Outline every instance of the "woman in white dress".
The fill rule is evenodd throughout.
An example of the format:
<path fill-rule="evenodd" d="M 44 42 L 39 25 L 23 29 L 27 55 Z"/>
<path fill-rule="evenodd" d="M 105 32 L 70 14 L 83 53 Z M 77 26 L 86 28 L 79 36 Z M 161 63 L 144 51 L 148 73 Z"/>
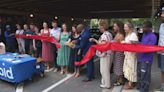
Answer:
<path fill-rule="evenodd" d="M 123 68 L 124 76 L 128 81 L 128 82 L 124 87 L 124 89 L 128 90 L 129 89 L 133 89 L 134 87 L 134 82 L 137 82 L 137 57 L 136 53 L 130 52 L 125 52 L 124 64 Z M 134 28 L 132 23 L 129 22 L 124 24 L 124 29 L 126 33 L 125 41 L 123 42 L 131 44 L 136 43 L 138 42 L 138 38 L 136 32 L 134 32 Z"/>
<path fill-rule="evenodd" d="M 18 45 L 19 51 L 22 55 L 23 54 L 25 53 L 25 42 L 23 38 L 17 38 Z M 16 34 L 20 34 L 20 35 L 24 33 L 24 30 L 22 29 L 20 24 L 17 24 L 16 27 L 17 27 Z"/>

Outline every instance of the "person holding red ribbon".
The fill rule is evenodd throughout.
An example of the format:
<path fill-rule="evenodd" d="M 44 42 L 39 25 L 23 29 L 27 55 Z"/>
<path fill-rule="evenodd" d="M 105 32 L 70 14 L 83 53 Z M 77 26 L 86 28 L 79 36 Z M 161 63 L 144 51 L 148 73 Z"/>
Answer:
<path fill-rule="evenodd" d="M 16 38 L 18 45 L 19 53 L 24 54 L 25 52 L 25 40 L 22 38 Z M 24 30 L 23 30 L 21 25 L 20 24 L 16 24 L 17 30 L 16 29 L 16 34 L 23 34 L 24 32 Z"/>
<path fill-rule="evenodd" d="M 137 81 L 138 83 L 137 87 L 140 91 L 141 92 L 149 92 L 149 88 L 151 79 L 151 68 L 153 60 L 154 54 L 154 52 L 149 52 L 151 53 L 139 53 L 137 69 Z M 143 24 L 143 31 L 144 33 L 141 40 L 140 44 L 151 45 L 155 45 L 157 41 L 157 37 L 156 36 L 152 31 L 152 23 L 149 21 L 145 21 Z"/>
<path fill-rule="evenodd" d="M 100 87 L 103 88 L 111 88 L 110 72 L 112 62 L 111 58 L 112 60 L 112 51 L 110 50 L 107 51 L 102 53 L 98 51 L 97 50 L 96 55 L 100 57 L 100 72 L 102 77 L 101 79 L 101 83 Z M 92 41 L 96 43 L 97 44 L 104 44 L 113 40 L 112 34 L 111 33 L 107 31 L 108 27 L 108 21 L 106 20 L 101 19 L 99 23 L 99 28 L 100 32 L 101 32 L 103 33 L 99 39 L 100 40 L 93 39 L 95 38 L 90 38 L 90 41 Z"/>
<path fill-rule="evenodd" d="M 59 42 L 61 46 L 58 50 L 57 61 L 58 67 L 59 65 L 61 69 L 60 74 L 67 74 L 68 72 L 68 66 L 70 62 L 70 54 L 71 48 L 67 46 L 67 43 L 71 42 L 70 41 L 70 35 L 71 35 L 68 31 L 67 26 L 64 22 L 64 24 L 62 24 L 62 31 L 60 37 L 60 42 Z"/>
<path fill-rule="evenodd" d="M 70 35 L 71 40 L 70 45 L 69 45 L 71 49 L 71 50 L 70 54 L 71 52 L 70 57 L 70 67 L 73 68 L 74 68 L 74 77 L 79 77 L 80 75 L 80 66 L 77 66 L 73 64 L 78 61 L 79 62 L 80 61 L 82 57 L 81 53 L 81 49 L 76 48 L 78 49 L 74 48 L 75 46 L 80 44 L 79 40 L 78 42 L 73 42 L 79 39 L 80 37 L 80 33 L 77 29 L 77 25 L 73 25 L 72 28 L 71 37 Z"/>
<path fill-rule="evenodd" d="M 30 47 L 32 47 L 32 39 L 25 39 L 25 53 L 27 54 L 31 54 L 30 50 L 31 52 L 31 49 Z M 24 30 L 23 34 L 27 36 L 29 35 L 33 35 L 35 33 L 29 28 L 30 27 L 26 24 L 23 25 Z"/>
<path fill-rule="evenodd" d="M 44 41 L 42 41 L 42 58 L 45 63 L 46 61 L 46 68 L 45 72 L 48 72 L 52 70 L 51 66 L 50 66 L 54 60 L 53 52 L 52 48 L 52 44 L 48 42 Z M 48 36 L 46 37 L 50 36 L 50 28 L 49 30 L 48 25 L 45 21 L 43 24 L 43 29 L 41 31 L 41 36 Z"/>
<path fill-rule="evenodd" d="M 163 92 L 164 90 L 164 51 L 160 51 L 162 52 L 159 52 L 158 59 L 158 67 L 160 68 L 161 72 L 161 87 L 162 88 L 158 89 L 158 91 Z M 164 6 L 162 9 L 161 19 L 161 23 L 159 31 L 159 40 L 158 45 L 160 46 L 164 46 Z"/>
<path fill-rule="evenodd" d="M 33 48 L 32 53 L 34 57 L 41 58 L 42 52 L 42 42 L 39 40 L 33 39 Z M 37 25 L 34 25 L 34 29 L 32 30 L 34 30 L 34 34 L 32 36 L 36 35 L 34 36 L 36 36 L 40 34 L 40 31 Z"/>
<path fill-rule="evenodd" d="M 132 89 L 134 88 L 134 82 L 137 82 L 137 54 L 134 52 L 124 52 L 125 54 L 124 63 L 123 68 L 124 76 L 128 81 L 128 82 L 124 87 L 125 90 Z M 124 24 L 124 29 L 126 33 L 126 35 L 124 43 L 128 43 L 131 44 L 138 42 L 138 38 L 136 32 L 134 32 L 134 27 L 132 23 L 130 22 L 128 22 Z"/>
<path fill-rule="evenodd" d="M 75 43 L 78 42 L 80 43 L 76 45 L 73 49 L 81 49 L 81 53 L 82 57 L 85 56 L 88 50 L 91 46 L 93 43 L 90 42 L 89 39 L 91 37 L 91 33 L 90 33 L 88 28 L 85 26 L 83 25 L 85 24 L 79 24 L 77 27 L 77 31 L 80 32 L 80 36 L 79 39 L 78 39 L 74 41 Z M 87 68 L 87 78 L 82 81 L 84 82 L 89 82 L 93 80 L 94 78 L 94 65 L 93 58 L 89 59 L 91 60 L 88 60 L 87 64 L 86 62 Z M 76 61 L 75 63 L 77 63 Z"/>
<path fill-rule="evenodd" d="M 50 35 L 58 42 L 59 42 L 61 33 L 61 28 L 59 27 L 58 26 L 57 20 L 53 20 L 55 21 L 52 21 L 52 27 L 53 27 L 50 32 Z M 57 72 L 59 70 L 59 66 L 57 64 L 57 48 L 55 44 L 53 44 L 53 48 L 54 58 L 54 72 Z"/>
<path fill-rule="evenodd" d="M 117 76 L 116 81 L 114 84 L 114 86 L 119 86 L 124 84 L 124 79 L 123 70 L 124 56 L 124 52 L 122 51 L 114 51 L 113 66 L 114 74 Z M 114 42 L 116 42 L 120 43 L 124 40 L 125 36 L 124 25 L 121 21 L 118 21 L 114 23 L 113 28 L 113 29 L 116 34 L 115 39 L 114 37 Z"/>

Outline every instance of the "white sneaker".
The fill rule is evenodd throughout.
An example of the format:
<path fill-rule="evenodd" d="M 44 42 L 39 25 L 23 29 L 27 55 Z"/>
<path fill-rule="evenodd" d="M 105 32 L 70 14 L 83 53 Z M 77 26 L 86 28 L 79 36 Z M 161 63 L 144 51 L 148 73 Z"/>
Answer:
<path fill-rule="evenodd" d="M 53 68 L 49 68 L 51 69 L 46 69 L 45 72 L 49 72 L 53 70 Z"/>
<path fill-rule="evenodd" d="M 44 73 L 45 72 L 49 72 L 49 69 L 45 69 Z"/>
<path fill-rule="evenodd" d="M 48 70 L 53 71 L 54 68 L 51 68 Z"/>
<path fill-rule="evenodd" d="M 101 84 L 100 86 L 101 88 L 110 89 L 110 87 L 106 87 L 106 86 Z"/>
<path fill-rule="evenodd" d="M 54 68 L 54 69 L 55 74 L 58 70 L 57 68 Z"/>

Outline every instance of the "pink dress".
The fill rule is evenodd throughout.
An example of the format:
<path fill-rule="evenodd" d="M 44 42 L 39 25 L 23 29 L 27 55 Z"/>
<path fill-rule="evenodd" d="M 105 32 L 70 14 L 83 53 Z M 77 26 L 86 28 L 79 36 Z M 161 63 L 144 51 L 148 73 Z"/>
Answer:
<path fill-rule="evenodd" d="M 46 62 L 53 62 L 54 61 L 54 57 L 52 48 L 52 44 L 48 42 L 42 41 L 42 59 Z M 44 36 L 50 36 L 50 34 L 49 29 L 47 33 L 46 34 L 44 29 L 41 30 L 43 30 L 41 35 Z"/>

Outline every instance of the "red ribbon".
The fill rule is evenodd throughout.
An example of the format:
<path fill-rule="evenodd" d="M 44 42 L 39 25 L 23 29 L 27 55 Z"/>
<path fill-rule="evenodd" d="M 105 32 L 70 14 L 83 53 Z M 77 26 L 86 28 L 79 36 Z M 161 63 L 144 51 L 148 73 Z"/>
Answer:
<path fill-rule="evenodd" d="M 122 43 L 110 42 L 110 43 L 98 45 L 94 45 L 90 47 L 88 51 L 84 57 L 80 62 L 75 62 L 75 65 L 81 65 L 87 63 L 95 54 L 98 49 L 101 52 L 105 52 L 109 50 L 117 51 L 121 51 L 136 52 L 140 53 L 153 52 L 164 50 L 164 47 L 158 46 L 143 45 L 141 44 L 128 44 Z M 60 44 L 58 43 L 57 43 L 56 39 L 55 39 L 52 37 L 43 36 L 33 35 L 16 35 L 17 39 L 18 38 L 33 39 L 45 41 L 55 44 L 57 48 L 60 48 Z"/>
<path fill-rule="evenodd" d="M 95 54 L 97 49 L 98 50 L 101 52 L 105 52 L 109 50 L 117 51 L 121 51 L 136 52 L 140 53 L 143 52 L 141 53 L 154 52 L 164 50 L 164 47 L 158 46 L 145 45 L 139 44 L 130 44 L 120 43 L 112 42 L 110 43 L 98 45 L 95 45 L 91 46 L 86 54 L 83 59 L 79 62 L 75 62 L 75 65 L 81 65 L 87 63 Z"/>
<path fill-rule="evenodd" d="M 55 44 L 57 48 L 60 48 L 60 45 L 54 37 L 43 36 L 37 35 L 17 35 L 19 34 L 15 35 L 17 39 L 18 38 L 32 39 L 39 40 L 49 42 Z"/>

